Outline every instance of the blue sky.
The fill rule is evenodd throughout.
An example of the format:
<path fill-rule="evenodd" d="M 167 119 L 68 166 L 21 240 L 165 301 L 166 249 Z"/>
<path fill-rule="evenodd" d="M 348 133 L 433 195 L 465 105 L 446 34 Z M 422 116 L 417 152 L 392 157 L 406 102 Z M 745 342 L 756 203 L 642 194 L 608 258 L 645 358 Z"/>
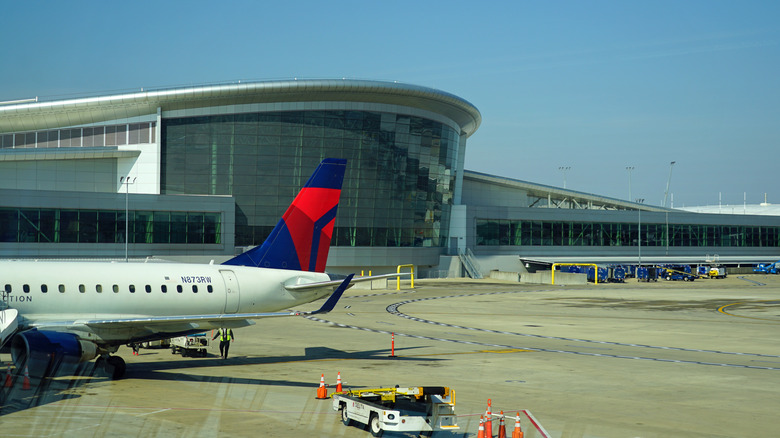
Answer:
<path fill-rule="evenodd" d="M 780 203 L 777 172 L 780 136 L 780 2 L 768 1 L 522 1 L 502 2 L 420 1 L 176 2 L 7 2 L 2 8 L 3 24 L 0 28 L 0 100 L 61 96 L 240 80 L 266 80 L 294 78 L 351 78 L 396 81 L 435 88 L 461 96 L 482 111 L 483 124 L 467 143 L 466 169 L 562 187 L 562 165 L 571 167 L 566 176 L 567 188 L 625 199 L 628 195 L 628 166 L 632 166 L 632 197 L 657 205 L 662 204 L 671 161 L 675 161 L 671 185 L 675 207 L 718 203 L 719 192 L 724 204 L 754 203 L 762 202 L 766 191 L 770 202 Z"/>

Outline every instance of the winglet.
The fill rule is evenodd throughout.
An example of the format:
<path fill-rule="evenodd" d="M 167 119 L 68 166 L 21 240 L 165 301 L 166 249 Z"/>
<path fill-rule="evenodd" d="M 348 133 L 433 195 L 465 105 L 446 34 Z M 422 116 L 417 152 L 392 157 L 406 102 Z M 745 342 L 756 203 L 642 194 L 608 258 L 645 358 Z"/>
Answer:
<path fill-rule="evenodd" d="M 327 300 L 320 309 L 307 314 L 314 314 L 327 313 L 331 311 L 334 307 L 350 284 L 354 274 L 349 274 L 345 279 Z"/>

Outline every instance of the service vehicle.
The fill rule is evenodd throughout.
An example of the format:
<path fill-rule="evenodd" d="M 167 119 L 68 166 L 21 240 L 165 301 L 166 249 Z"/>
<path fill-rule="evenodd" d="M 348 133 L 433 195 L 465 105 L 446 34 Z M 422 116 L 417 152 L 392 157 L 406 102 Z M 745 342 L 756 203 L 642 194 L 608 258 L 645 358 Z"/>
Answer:
<path fill-rule="evenodd" d="M 174 354 L 180 353 L 184 357 L 190 356 L 195 357 L 195 356 L 206 357 L 210 341 L 209 336 L 205 333 L 191 335 L 177 337 L 170 339 L 171 353 Z"/>
<path fill-rule="evenodd" d="M 728 277 L 727 276 L 727 272 L 725 267 L 720 266 L 718 267 L 710 267 L 708 274 L 710 278 L 714 278 L 719 279 Z"/>
<path fill-rule="evenodd" d="M 761 263 L 757 264 L 753 271 L 755 273 L 772 274 L 776 274 L 780 273 L 780 267 L 778 267 L 780 264 L 780 260 L 773 263 Z"/>
<path fill-rule="evenodd" d="M 162 340 L 157 340 L 145 342 L 141 343 L 141 347 L 146 348 L 168 348 L 170 345 L 170 339 L 160 339 Z"/>
<path fill-rule="evenodd" d="M 332 395 L 333 409 L 340 411 L 342 421 L 347 427 L 355 422 L 367 425 L 373 436 L 380 437 L 384 431 L 401 432 L 413 432 L 428 437 L 436 431 L 454 431 L 459 429 L 454 409 L 455 405 L 455 391 L 447 387 L 427 387 L 403 387 L 353 390 L 337 392 Z"/>
<path fill-rule="evenodd" d="M 661 267 L 662 270 L 661 277 L 669 281 L 694 281 L 698 276 L 697 274 L 693 273 L 689 265 L 665 265 Z"/>

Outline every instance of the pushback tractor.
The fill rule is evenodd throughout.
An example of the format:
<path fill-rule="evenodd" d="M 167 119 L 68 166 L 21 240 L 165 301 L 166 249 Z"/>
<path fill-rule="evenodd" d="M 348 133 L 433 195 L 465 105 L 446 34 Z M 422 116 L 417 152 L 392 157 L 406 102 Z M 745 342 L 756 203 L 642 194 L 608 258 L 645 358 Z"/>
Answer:
<path fill-rule="evenodd" d="M 339 392 L 332 394 L 333 409 L 340 411 L 343 424 L 348 426 L 358 423 L 366 425 L 373 436 L 380 437 L 384 431 L 418 433 L 422 436 L 429 436 L 436 431 L 454 431 L 459 429 L 454 409 L 455 403 L 455 392 L 447 387 L 396 387 L 394 388 L 364 389 Z"/>

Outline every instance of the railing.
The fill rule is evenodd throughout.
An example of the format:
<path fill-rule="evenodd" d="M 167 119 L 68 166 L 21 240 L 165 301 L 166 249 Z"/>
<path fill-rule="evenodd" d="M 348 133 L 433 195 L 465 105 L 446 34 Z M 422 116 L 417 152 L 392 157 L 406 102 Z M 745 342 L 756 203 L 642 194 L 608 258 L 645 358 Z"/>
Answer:
<path fill-rule="evenodd" d="M 459 257 L 465 269 L 470 277 L 476 279 L 482 279 L 483 275 L 481 274 L 480 267 L 472 251 L 468 247 L 465 251 L 459 250 Z"/>
<path fill-rule="evenodd" d="M 397 268 L 397 273 L 400 274 L 402 268 L 410 268 L 411 274 L 411 288 L 414 289 L 414 265 L 410 264 L 405 264 L 407 265 L 398 265 Z M 397 279 L 397 289 L 395 290 L 401 290 L 400 286 L 401 282 L 400 280 L 400 276 L 398 276 Z"/>

